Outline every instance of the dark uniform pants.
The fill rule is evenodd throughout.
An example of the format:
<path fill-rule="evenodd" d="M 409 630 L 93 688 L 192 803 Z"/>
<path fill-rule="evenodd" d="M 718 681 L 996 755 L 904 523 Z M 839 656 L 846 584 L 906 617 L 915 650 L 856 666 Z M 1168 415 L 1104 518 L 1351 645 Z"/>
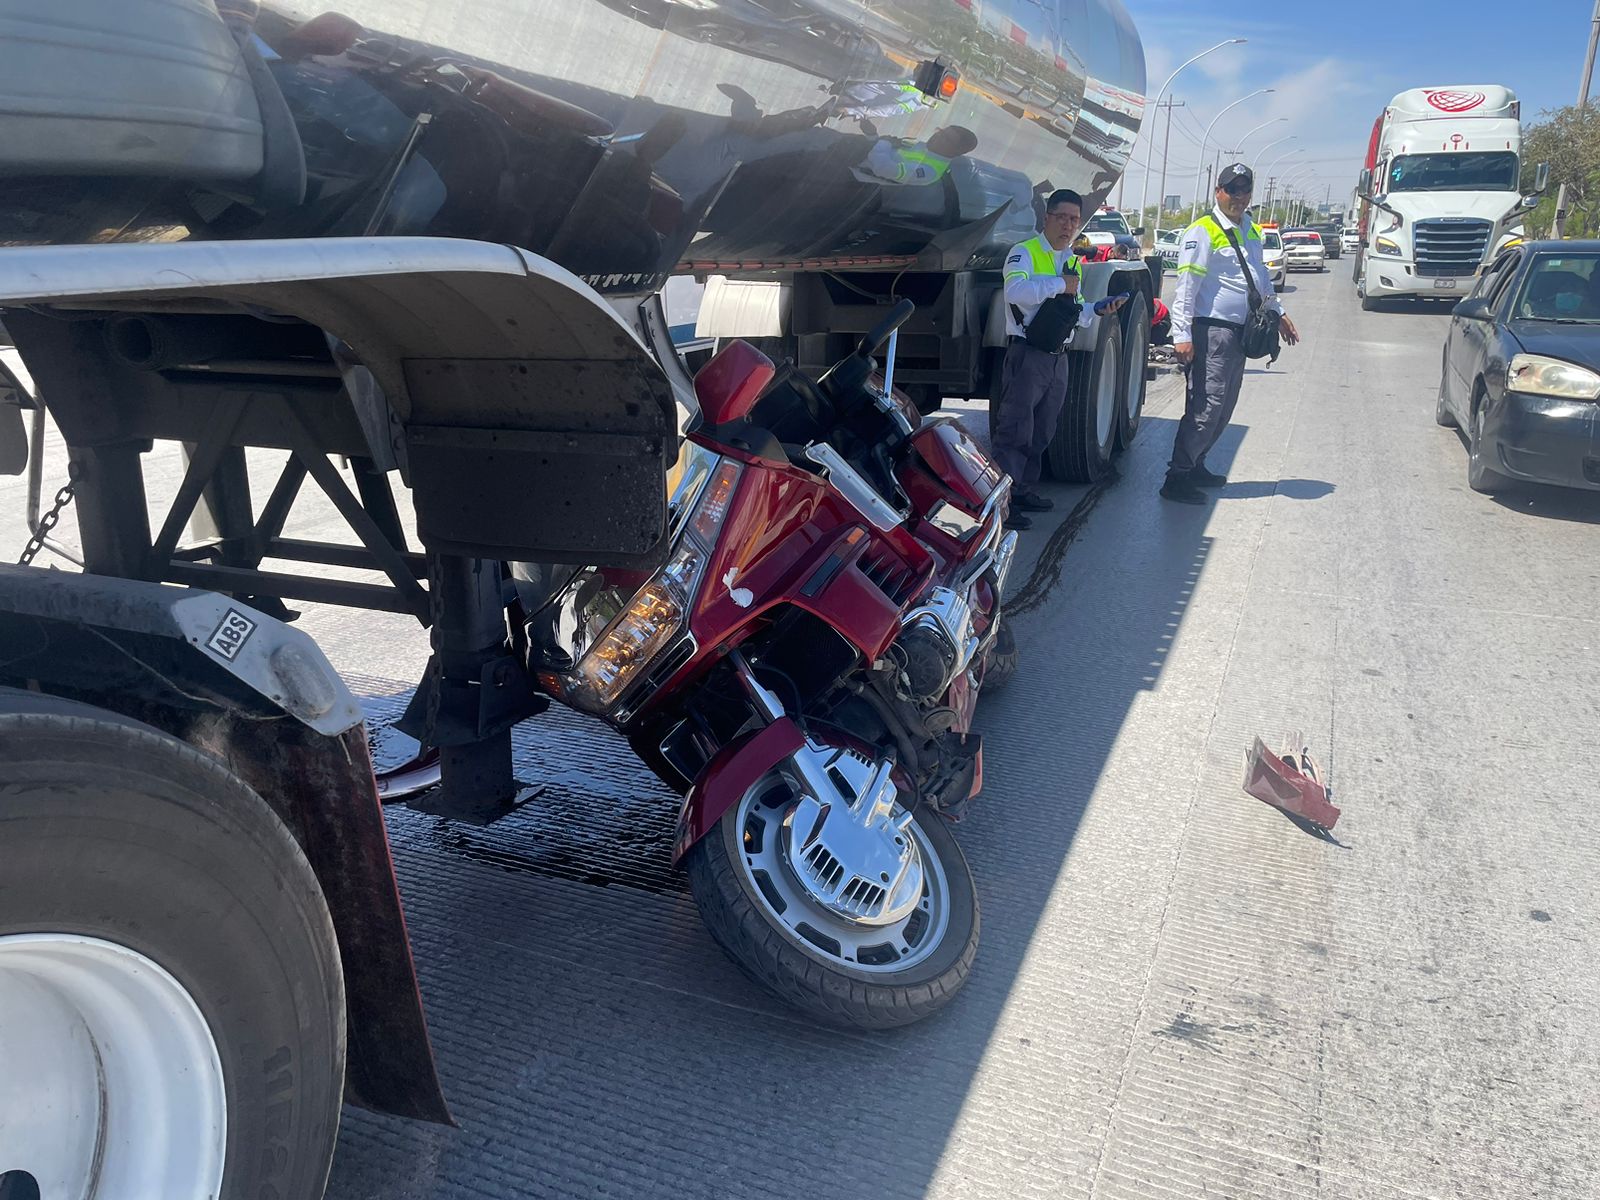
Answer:
<path fill-rule="evenodd" d="M 1214 447 L 1231 419 L 1240 394 L 1245 363 L 1241 331 L 1235 326 L 1200 319 L 1193 322 L 1192 339 L 1194 356 L 1188 368 L 1185 411 L 1177 430 L 1169 471 L 1171 475 L 1183 474 L 1204 466 L 1207 453 Z"/>
<path fill-rule="evenodd" d="M 1051 354 L 1019 342 L 1009 345 L 1003 362 L 999 411 L 994 433 L 994 456 L 1001 469 L 1011 476 L 1019 489 L 1032 486 L 1040 477 L 1043 451 L 1055 432 L 1066 397 L 1068 354 Z"/>

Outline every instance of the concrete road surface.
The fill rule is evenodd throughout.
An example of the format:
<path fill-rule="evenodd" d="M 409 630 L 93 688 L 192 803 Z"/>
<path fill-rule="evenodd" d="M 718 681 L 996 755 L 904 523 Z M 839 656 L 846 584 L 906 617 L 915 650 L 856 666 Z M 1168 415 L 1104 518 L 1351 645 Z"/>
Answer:
<path fill-rule="evenodd" d="M 524 811 L 483 831 L 392 808 L 390 827 L 441 1070 L 460 1128 L 432 1128 L 348 1110 L 329 1193 L 338 1200 L 504 1197 L 863 1198 L 1455 1198 L 1593 1197 L 1600 1177 L 1599 883 L 1594 804 L 1600 639 L 1600 497 L 1534 490 L 1495 500 L 1468 491 L 1464 447 L 1432 420 L 1444 311 L 1361 312 L 1344 269 L 1292 279 L 1283 300 L 1307 339 L 1271 369 L 1250 368 L 1236 421 L 1209 463 L 1233 481 L 1202 509 L 1156 498 L 1182 394 L 1162 386 L 1113 487 L 1057 490 L 1058 511 L 1035 525 L 1014 583 L 1024 663 L 1012 687 L 981 704 L 988 791 L 958 834 L 980 883 L 984 938 L 971 984 L 951 1009 L 923 1026 L 875 1038 L 815 1030 L 766 997 L 720 956 L 666 858 L 674 800 L 595 722 L 553 712 L 519 731 L 519 772 L 546 785 Z M 1240 791 L 1242 753 L 1256 733 L 1273 742 L 1296 727 L 1320 754 L 1345 816 L 1322 841 Z M 388 618 L 323 611 L 307 621 L 380 710 L 414 682 L 426 641 Z"/>

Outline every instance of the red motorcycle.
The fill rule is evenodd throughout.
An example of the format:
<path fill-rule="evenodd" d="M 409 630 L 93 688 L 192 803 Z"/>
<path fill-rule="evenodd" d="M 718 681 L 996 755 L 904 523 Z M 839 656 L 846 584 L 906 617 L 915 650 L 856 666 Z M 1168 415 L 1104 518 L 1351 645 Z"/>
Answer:
<path fill-rule="evenodd" d="M 981 740 L 970 729 L 979 688 L 1015 662 L 1000 616 L 1000 595 L 1017 540 L 1002 529 L 1011 484 L 958 425 L 947 420 L 922 424 L 914 409 L 876 385 L 874 355 L 913 308 L 903 300 L 854 352 L 815 382 L 738 341 L 726 345 L 694 378 L 700 409 L 671 482 L 672 546 L 667 565 L 652 573 L 514 563 L 519 599 L 512 635 L 543 692 L 615 725 L 657 775 L 684 795 L 675 848 L 709 931 L 742 969 L 776 994 L 831 1024 L 883 1029 L 916 1021 L 943 1007 L 963 984 L 976 952 L 980 910 L 968 866 L 948 828 L 982 787 Z"/>

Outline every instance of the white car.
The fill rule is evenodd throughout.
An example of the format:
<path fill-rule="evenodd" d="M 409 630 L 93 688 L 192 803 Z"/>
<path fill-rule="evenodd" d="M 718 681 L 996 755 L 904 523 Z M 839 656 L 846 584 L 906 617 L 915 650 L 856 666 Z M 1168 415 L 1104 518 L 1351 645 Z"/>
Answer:
<path fill-rule="evenodd" d="M 1152 254 L 1169 267 L 1175 267 L 1179 258 L 1183 231 L 1179 229 L 1163 229 L 1157 234 Z"/>
<path fill-rule="evenodd" d="M 1304 230 L 1294 230 L 1283 233 L 1288 270 L 1304 269 L 1326 271 L 1326 252 L 1320 235 L 1314 231 Z"/>
<path fill-rule="evenodd" d="M 1359 249 L 1360 241 L 1358 228 L 1351 226 L 1345 226 L 1341 234 L 1341 250 L 1346 253 L 1353 253 Z"/>
<path fill-rule="evenodd" d="M 1262 232 L 1264 261 L 1275 291 L 1281 291 L 1285 285 L 1287 272 L 1287 260 L 1282 237 L 1276 229 L 1264 229 Z"/>

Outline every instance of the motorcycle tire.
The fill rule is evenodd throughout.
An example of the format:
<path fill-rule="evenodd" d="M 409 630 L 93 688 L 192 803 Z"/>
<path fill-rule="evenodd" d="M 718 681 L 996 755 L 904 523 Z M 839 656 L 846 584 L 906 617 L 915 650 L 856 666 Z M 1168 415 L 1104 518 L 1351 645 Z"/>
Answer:
<path fill-rule="evenodd" d="M 7 1011 L 12 1050 L 32 1046 L 38 1060 L 29 1087 L 55 1099 L 62 1137 L 11 1142 L 0 1118 L 0 1162 L 9 1179 L 88 1178 L 88 1197 L 123 1198 L 130 1168 L 158 1171 L 141 1194 L 238 1200 L 271 1195 L 301 1199 L 322 1195 L 339 1127 L 346 1050 L 344 988 L 336 935 L 317 879 L 290 831 L 258 794 L 218 762 L 158 730 L 85 706 L 38 696 L 19 701 L 0 692 L 0 842 L 7 846 L 0 898 L 0 1011 Z M 83 1045 L 93 1045 L 100 1086 L 84 1085 L 75 1062 Z M 193 1126 L 164 1128 L 176 1108 Z M 107 1143 L 101 1124 L 112 1120 L 123 1130 Z M 138 1157 L 141 1143 L 155 1147 L 156 1159 Z M 118 1162 L 98 1157 L 109 1143 Z"/>
<path fill-rule="evenodd" d="M 1009 623 L 1002 620 L 989 654 L 982 678 L 982 694 L 986 695 L 1000 690 L 1010 683 L 1016 672 L 1019 663 L 1020 653 Z"/>
<path fill-rule="evenodd" d="M 748 866 L 742 805 L 735 805 L 684 857 L 693 897 L 709 932 L 740 970 L 771 994 L 823 1024 L 846 1029 L 885 1030 L 915 1023 L 935 1014 L 952 1000 L 970 975 L 979 940 L 980 916 L 975 886 L 968 865 L 946 822 L 926 807 L 913 816 L 925 844 L 938 856 L 948 893 L 948 916 L 938 944 L 904 972 L 856 970 L 800 936 L 769 914 L 770 902 Z M 770 776 L 752 791 L 769 786 Z"/>

